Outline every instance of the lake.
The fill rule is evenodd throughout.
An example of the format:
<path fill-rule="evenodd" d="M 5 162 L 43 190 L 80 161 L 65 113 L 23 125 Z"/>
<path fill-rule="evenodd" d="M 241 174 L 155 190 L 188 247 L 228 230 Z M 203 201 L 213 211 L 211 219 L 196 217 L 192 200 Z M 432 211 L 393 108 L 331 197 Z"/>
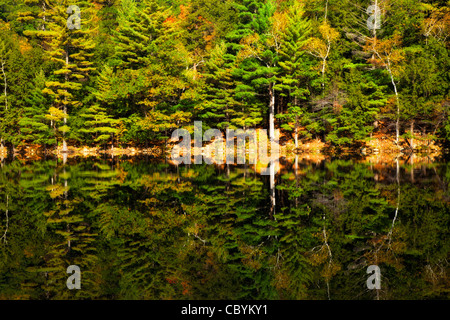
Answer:
<path fill-rule="evenodd" d="M 260 168 L 250 165 L 176 165 L 148 157 L 93 157 L 31 161 L 15 159 L 1 161 L 0 179 L 0 299 L 324 299 L 449 299 L 449 271 L 450 166 L 446 161 L 428 162 L 405 158 L 387 163 L 350 158 L 332 159 L 281 159 L 277 175 L 260 176 Z M 69 265 L 79 266 L 81 288 L 72 290 L 67 287 Z M 368 286 L 376 280 L 368 270 L 369 266 L 378 266 L 380 280 L 376 288 Z"/>

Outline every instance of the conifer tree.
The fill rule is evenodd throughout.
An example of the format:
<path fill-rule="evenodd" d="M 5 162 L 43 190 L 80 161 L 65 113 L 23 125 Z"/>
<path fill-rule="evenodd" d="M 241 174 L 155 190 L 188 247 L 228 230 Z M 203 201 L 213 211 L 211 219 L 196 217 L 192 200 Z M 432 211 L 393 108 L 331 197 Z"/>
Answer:
<path fill-rule="evenodd" d="M 49 8 L 46 12 L 46 27 L 44 30 L 32 31 L 26 31 L 25 35 L 35 36 L 43 40 L 50 60 L 54 63 L 55 67 L 53 74 L 46 83 L 46 87 L 43 92 L 53 98 L 53 107 L 60 109 L 64 115 L 64 125 L 58 129 L 64 136 L 70 129 L 67 123 L 69 109 L 80 107 L 82 103 L 76 92 L 82 89 L 82 81 L 86 81 L 90 73 L 96 69 L 92 66 L 93 62 L 89 61 L 93 54 L 94 43 L 89 36 L 93 30 L 90 24 L 90 11 L 89 6 L 86 2 L 79 3 L 82 14 L 81 29 L 69 29 L 67 23 L 68 18 L 67 9 L 69 6 L 69 1 L 64 0 L 62 1 L 48 1 Z M 63 151 L 67 151 L 66 140 L 63 138 Z"/>
<path fill-rule="evenodd" d="M 136 94 L 129 94 L 130 105 L 134 107 L 135 113 L 143 120 L 132 124 L 138 126 L 132 130 L 142 131 L 150 133 L 149 139 L 151 139 L 151 133 L 156 133 L 157 138 L 162 138 L 159 133 L 164 132 L 164 140 L 168 130 L 190 113 L 180 109 L 180 101 L 184 92 L 189 84 L 186 76 L 188 65 L 185 60 L 186 51 L 179 38 L 180 32 L 178 23 L 172 16 L 171 9 L 158 4 L 156 0 L 148 0 L 143 2 L 143 7 L 137 11 L 135 16 L 130 16 L 128 21 L 122 25 L 115 37 L 117 43 L 116 58 L 114 62 L 117 66 L 116 74 L 123 79 L 126 74 L 136 82 L 130 87 Z M 162 120 L 159 124 L 151 125 L 152 119 Z M 171 117 L 171 113 L 178 113 L 179 117 Z M 169 124 L 164 124 L 165 119 L 169 120 Z"/>
<path fill-rule="evenodd" d="M 280 70 L 277 77 L 278 81 L 276 89 L 280 91 L 280 96 L 287 97 L 288 101 L 287 104 L 288 108 L 286 114 L 280 114 L 277 116 L 286 122 L 281 126 L 289 131 L 294 130 L 295 149 L 298 147 L 298 141 L 299 127 L 306 112 L 306 101 L 310 94 L 310 82 L 313 75 L 311 68 L 311 63 L 305 52 L 305 47 L 308 42 L 311 29 L 311 23 L 303 16 L 304 12 L 302 6 L 296 3 L 289 10 L 287 17 L 287 25 L 283 31 L 282 36 L 280 50 L 280 60 L 279 62 Z"/>
<path fill-rule="evenodd" d="M 275 77 L 277 69 L 276 63 L 278 58 L 277 53 L 278 48 L 277 43 L 273 38 L 277 36 L 271 31 L 271 18 L 275 10 L 274 2 L 270 0 L 262 3 L 253 0 L 244 1 L 239 7 L 241 23 L 238 27 L 239 32 L 235 32 L 228 37 L 235 41 L 239 40 L 239 44 L 230 48 L 238 50 L 236 61 L 237 68 L 233 70 L 233 74 L 236 78 L 236 84 L 235 94 L 236 100 L 240 102 L 236 112 L 236 117 L 233 122 L 240 127 L 247 128 L 259 124 L 263 119 L 264 104 L 268 101 L 269 123 L 269 135 L 272 140 L 274 136 L 275 94 Z"/>
<path fill-rule="evenodd" d="M 203 102 L 198 108 L 199 117 L 208 121 L 210 128 L 215 126 L 220 129 L 224 129 L 228 127 L 232 127 L 230 119 L 234 118 L 237 102 L 234 97 L 234 87 L 235 83 L 231 73 L 233 66 L 233 60 L 230 56 L 226 54 L 227 50 L 225 42 L 221 42 L 211 51 L 210 55 L 205 64 L 203 76 L 205 82 L 203 92 L 204 97 Z"/>
<path fill-rule="evenodd" d="M 22 117 L 19 121 L 22 139 L 26 141 L 43 145 L 52 144 L 56 142 L 54 139 L 53 132 L 51 131 L 50 122 L 45 116 L 47 109 L 48 101 L 43 95 L 42 91 L 45 87 L 46 78 L 42 68 L 39 73 L 36 74 L 36 78 L 34 79 L 33 88 L 30 92 L 30 96 L 26 100 L 27 105 L 26 106 Z"/>
<path fill-rule="evenodd" d="M 84 109 L 78 116 L 84 119 L 83 124 L 83 128 L 80 129 L 79 132 L 85 133 L 88 138 L 83 141 L 87 141 L 92 139 L 96 143 L 105 143 L 110 140 L 113 148 L 114 144 L 114 137 L 117 136 L 120 131 L 119 126 L 121 122 L 119 119 L 114 119 L 106 113 L 106 109 L 97 104 L 91 106 Z"/>
<path fill-rule="evenodd" d="M 8 46 L 6 38 L 2 35 L 0 38 L 0 81 L 1 81 L 0 85 L 2 86 L 3 90 L 0 100 L 1 104 L 0 108 L 4 111 L 1 113 L 6 113 L 8 109 L 8 92 L 7 90 L 8 84 L 6 71 L 7 67 L 7 60 L 9 55 L 11 51 Z M 3 138 L 0 134 L 0 147 L 3 147 Z"/>

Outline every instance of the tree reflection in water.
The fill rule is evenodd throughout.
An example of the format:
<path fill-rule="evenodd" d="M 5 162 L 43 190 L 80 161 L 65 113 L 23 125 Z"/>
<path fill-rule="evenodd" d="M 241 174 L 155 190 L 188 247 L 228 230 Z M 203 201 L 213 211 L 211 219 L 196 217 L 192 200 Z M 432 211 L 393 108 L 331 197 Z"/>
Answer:
<path fill-rule="evenodd" d="M 258 165 L 173 165 L 136 158 L 116 158 L 112 159 L 70 159 L 26 162 L 21 160 L 3 161 L 0 173 L 0 233 L 3 237 L 0 246 L 0 299 L 344 299 L 442 299 L 448 297 L 448 235 L 450 196 L 448 192 L 450 165 L 443 163 L 422 163 L 409 159 L 405 161 L 398 159 L 392 164 L 373 164 L 354 160 L 310 161 L 296 159 L 280 161 L 278 174 L 260 177 Z M 81 290 L 67 290 L 65 269 L 70 265 L 80 265 L 82 277 Z M 382 272 L 381 290 L 368 290 L 366 269 L 369 265 L 378 265 Z"/>

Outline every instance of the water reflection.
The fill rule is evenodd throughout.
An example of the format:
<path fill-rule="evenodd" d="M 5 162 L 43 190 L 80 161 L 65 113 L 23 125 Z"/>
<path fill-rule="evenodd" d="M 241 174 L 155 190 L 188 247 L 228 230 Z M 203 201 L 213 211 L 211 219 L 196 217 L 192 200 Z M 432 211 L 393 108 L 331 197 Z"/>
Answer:
<path fill-rule="evenodd" d="M 450 166 L 445 163 L 421 163 L 411 158 L 384 164 L 339 159 L 310 161 L 297 158 L 280 161 L 278 175 L 260 176 L 258 165 L 172 165 L 147 159 L 115 157 L 111 159 L 56 159 L 28 162 L 17 160 L 2 163 L 0 176 L 0 299 L 330 299 L 442 299 L 448 297 L 448 243 Z M 67 290 L 68 265 L 79 265 L 82 275 L 81 290 Z M 371 264 L 381 268 L 381 289 L 368 290 L 366 269 Z"/>

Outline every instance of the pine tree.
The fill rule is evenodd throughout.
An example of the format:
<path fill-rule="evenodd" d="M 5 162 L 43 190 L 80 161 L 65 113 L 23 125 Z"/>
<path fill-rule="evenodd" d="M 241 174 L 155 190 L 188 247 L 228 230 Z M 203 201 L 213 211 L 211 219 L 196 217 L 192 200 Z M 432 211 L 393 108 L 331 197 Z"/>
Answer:
<path fill-rule="evenodd" d="M 234 87 L 235 83 L 231 73 L 233 68 L 233 58 L 226 54 L 227 50 L 225 42 L 220 42 L 211 52 L 209 58 L 205 64 L 204 71 L 202 75 L 204 79 L 203 101 L 198 107 L 198 112 L 201 119 L 207 120 L 207 124 L 211 127 L 216 127 L 220 129 L 224 129 L 232 126 L 230 120 L 234 118 L 237 102 L 234 97 Z"/>
<path fill-rule="evenodd" d="M 155 0 L 144 1 L 144 7 L 122 25 L 116 36 L 117 47 L 116 59 L 113 63 L 117 65 L 116 74 L 123 80 L 127 74 L 132 79 L 138 79 L 130 88 L 136 92 L 132 95 L 127 93 L 129 103 L 133 108 L 134 113 L 143 120 L 132 124 L 131 131 L 139 131 L 150 140 L 155 132 L 158 138 L 167 139 L 169 129 L 184 122 L 184 118 L 190 116 L 190 112 L 183 110 L 182 99 L 188 85 L 188 65 L 185 58 L 187 52 L 179 38 L 180 34 L 179 25 L 173 16 L 170 8 L 159 5 Z M 120 86 L 127 86 L 126 82 Z M 154 119 L 158 122 L 153 124 Z"/>
<path fill-rule="evenodd" d="M 388 102 L 385 93 L 387 86 L 383 84 L 380 80 L 385 78 L 380 70 L 367 70 L 369 66 L 366 64 L 350 64 L 346 66 L 346 72 L 343 79 L 344 83 L 343 88 L 346 93 L 346 99 L 342 106 L 337 101 L 335 106 L 333 115 L 329 115 L 327 119 L 332 128 L 328 134 L 326 139 L 334 144 L 341 145 L 345 144 L 350 145 L 366 140 L 371 136 L 374 128 L 373 124 L 379 117 L 380 108 Z"/>
<path fill-rule="evenodd" d="M 239 102 L 236 112 L 236 118 L 231 122 L 238 127 L 248 128 L 259 124 L 263 119 L 264 104 L 268 99 L 269 122 L 269 135 L 272 140 L 274 136 L 275 94 L 275 90 L 277 54 L 278 47 L 275 39 L 276 35 L 271 30 L 271 17 L 275 11 L 275 7 L 273 1 L 269 0 L 263 3 L 251 0 L 248 0 L 239 5 L 241 23 L 236 31 L 229 36 L 229 39 L 235 42 L 239 41 L 238 45 L 234 44 L 230 46 L 232 50 L 238 50 L 236 58 L 236 67 L 233 71 L 233 75 L 236 79 L 235 99 Z M 261 96 L 267 98 L 267 100 L 261 98 Z"/>
<path fill-rule="evenodd" d="M 277 115 L 286 122 L 281 126 L 285 129 L 290 131 L 294 130 L 295 148 L 298 148 L 298 141 L 299 127 L 306 112 L 306 101 L 310 94 L 310 82 L 313 75 L 310 61 L 305 53 L 305 47 L 309 40 L 309 35 L 311 31 L 311 24 L 304 16 L 303 7 L 296 3 L 290 7 L 287 16 L 287 24 L 282 33 L 282 37 L 280 49 L 280 60 L 279 62 L 280 70 L 277 77 L 278 81 L 276 89 L 280 91 L 280 96 L 287 97 L 287 113 Z"/>
<path fill-rule="evenodd" d="M 97 104 L 95 104 L 82 110 L 78 116 L 84 119 L 83 124 L 83 128 L 80 129 L 79 132 L 84 133 L 86 138 L 82 141 L 88 141 L 93 139 L 94 142 L 100 144 L 105 143 L 110 140 L 113 148 L 114 144 L 114 137 L 117 137 L 120 131 L 119 127 L 121 123 L 121 121 L 117 119 L 113 119 L 111 116 L 106 113 L 106 109 Z"/>
<path fill-rule="evenodd" d="M 46 87 L 43 92 L 53 98 L 53 107 L 57 108 L 62 110 L 64 115 L 64 125 L 58 129 L 64 136 L 70 129 L 67 123 L 69 109 L 80 107 L 82 103 L 77 96 L 77 91 L 81 90 L 83 86 L 81 82 L 86 81 L 90 73 L 95 70 L 93 63 L 89 60 L 93 55 L 92 50 L 94 47 L 94 43 L 90 37 L 93 30 L 90 25 L 89 17 L 90 13 L 89 5 L 85 2 L 79 3 L 83 16 L 80 29 L 69 29 L 67 25 L 68 16 L 66 12 L 69 2 L 65 0 L 58 2 L 49 2 L 50 7 L 46 13 L 46 29 L 37 31 L 26 31 L 25 34 L 43 39 L 50 61 L 54 62 L 55 68 L 53 74 L 46 83 Z M 63 137 L 63 151 L 67 151 L 66 141 Z"/>
<path fill-rule="evenodd" d="M 27 104 L 22 117 L 19 121 L 19 123 L 21 134 L 21 139 L 28 143 L 34 143 L 44 145 L 57 143 L 56 142 L 50 127 L 50 122 L 45 116 L 47 109 L 48 101 L 43 95 L 42 91 L 45 87 L 46 78 L 42 68 L 34 80 L 34 84 L 29 97 L 25 99 Z"/>
<path fill-rule="evenodd" d="M 11 31 L 5 31 L 0 34 L 0 49 L 4 53 L 0 53 L 2 61 L 0 64 L 0 113 L 1 117 L 0 126 L 0 138 L 7 142 L 12 150 L 20 143 L 20 127 L 18 123 L 22 116 L 25 107 L 27 106 L 26 101 L 32 89 L 32 83 L 28 80 L 33 77 L 36 70 L 34 65 L 38 60 L 39 54 L 39 50 L 33 50 L 26 41 L 26 40 Z M 0 23 L 0 30 L 3 27 Z"/>
<path fill-rule="evenodd" d="M 11 52 L 11 50 L 9 47 L 5 36 L 1 35 L 0 38 L 0 81 L 1 81 L 0 85 L 2 86 L 3 90 L 0 100 L 1 105 L 1 109 L 3 109 L 2 113 L 6 113 L 8 109 L 8 89 L 7 91 L 8 84 L 7 75 L 6 73 L 8 58 Z M 3 143 L 3 138 L 0 133 L 0 147 L 4 148 Z M 5 118 L 5 116 L 2 117 Z"/>
<path fill-rule="evenodd" d="M 129 7 L 122 10 L 132 11 L 127 14 L 123 13 L 120 28 L 115 34 L 116 48 L 116 55 L 120 69 L 126 69 L 137 70 L 150 65 L 151 58 L 158 54 L 159 49 L 157 41 L 164 35 L 164 22 L 169 16 L 169 9 L 159 6 L 156 1 L 150 0 L 146 0 L 140 8 Z"/>

